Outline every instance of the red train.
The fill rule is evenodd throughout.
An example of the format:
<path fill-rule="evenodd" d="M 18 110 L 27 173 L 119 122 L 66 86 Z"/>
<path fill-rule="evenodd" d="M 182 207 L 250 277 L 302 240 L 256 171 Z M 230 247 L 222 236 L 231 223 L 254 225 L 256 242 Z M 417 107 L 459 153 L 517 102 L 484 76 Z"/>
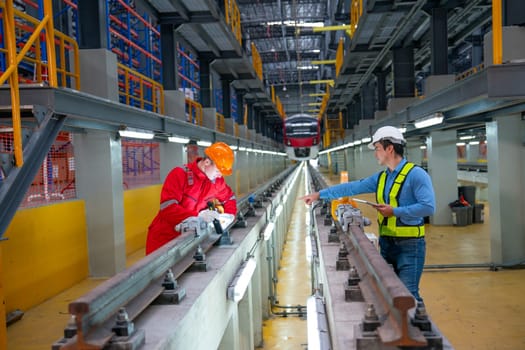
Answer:
<path fill-rule="evenodd" d="M 297 160 L 307 160 L 317 158 L 320 146 L 320 137 L 321 133 L 320 120 L 316 117 L 306 114 L 296 114 L 286 118 L 283 124 L 283 139 L 287 155 L 290 159 Z"/>

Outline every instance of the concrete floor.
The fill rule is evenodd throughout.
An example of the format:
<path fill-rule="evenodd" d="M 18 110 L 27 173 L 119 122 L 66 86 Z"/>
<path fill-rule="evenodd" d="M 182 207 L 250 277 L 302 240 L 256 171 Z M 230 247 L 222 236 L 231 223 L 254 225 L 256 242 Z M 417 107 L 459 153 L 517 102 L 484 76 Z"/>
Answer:
<path fill-rule="evenodd" d="M 516 350 L 525 348 L 525 300 L 522 293 L 525 289 L 525 269 L 508 269 L 493 271 L 487 268 L 463 268 L 464 264 L 482 264 L 490 262 L 489 233 L 490 208 L 485 204 L 485 222 L 462 227 L 446 226 L 429 226 L 427 230 L 427 265 L 432 268 L 425 269 L 420 287 L 429 314 L 455 349 L 498 350 L 503 349 Z M 50 344 L 58 339 L 68 319 L 66 311 L 68 303 L 103 281 L 90 279 L 30 310 L 26 310 L 23 319 L 8 328 L 8 350 L 25 350 L 50 349 Z M 306 299 L 310 293 L 310 283 L 304 251 L 304 236 L 307 210 L 302 202 L 297 202 L 292 217 L 278 276 L 277 295 L 280 305 L 306 305 Z M 306 320 L 298 316 L 282 317 L 275 316 L 263 322 L 264 349 L 307 349 Z M 375 218 L 374 210 L 366 206 L 361 209 L 366 217 Z M 129 257 L 129 264 L 142 257 L 143 251 Z M 367 228 L 367 232 L 378 232 L 374 224 Z M 338 177 L 327 177 L 333 183 L 338 182 Z M 374 199 L 370 196 L 361 196 L 365 199 Z"/>

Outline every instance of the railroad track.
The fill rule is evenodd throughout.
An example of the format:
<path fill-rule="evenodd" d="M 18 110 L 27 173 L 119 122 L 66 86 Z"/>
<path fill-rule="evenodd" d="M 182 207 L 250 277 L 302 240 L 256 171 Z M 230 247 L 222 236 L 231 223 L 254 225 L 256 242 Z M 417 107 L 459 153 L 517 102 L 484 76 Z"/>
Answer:
<path fill-rule="evenodd" d="M 139 261 L 129 268 L 115 275 L 68 305 L 68 310 L 71 316 L 70 321 L 64 328 L 64 336 L 52 345 L 52 350 L 65 349 L 138 349 L 144 344 L 145 338 L 144 331 L 134 328 L 134 320 L 149 306 L 155 303 L 178 303 L 185 295 L 185 290 L 177 284 L 177 279 L 187 271 L 195 269 L 206 270 L 205 254 L 218 245 L 231 243 L 229 234 L 236 226 L 246 227 L 245 217 L 253 215 L 255 207 L 272 195 L 297 167 L 290 167 L 248 195 L 238 200 L 238 212 L 235 220 L 218 235 L 213 226 L 207 225 L 186 230 L 182 235 Z"/>
<path fill-rule="evenodd" d="M 339 204 L 335 212 L 338 217 L 334 219 L 330 213 L 331 203 L 320 203 L 312 209 L 312 217 L 319 225 L 313 233 L 319 235 L 312 240 L 312 252 L 322 251 L 321 242 L 329 242 L 340 246 L 335 262 L 336 270 L 348 272 L 343 288 L 344 292 L 334 293 L 348 303 L 364 303 L 362 319 L 355 327 L 352 340 L 356 349 L 390 349 L 394 347 L 407 347 L 411 349 L 441 349 L 448 348 L 447 342 L 432 322 L 423 305 L 417 305 L 415 299 L 380 254 L 377 248 L 366 235 L 364 229 L 368 219 L 364 218 L 359 210 L 348 204 Z M 310 167 L 311 181 L 316 191 L 327 186 L 319 172 Z M 331 305 L 327 302 L 327 308 L 334 308 L 342 300 L 332 300 Z M 333 321 L 331 328 L 340 327 Z M 316 288 L 322 292 L 323 286 Z M 324 323 L 331 324 L 327 318 Z M 340 288 L 332 285 L 331 288 Z M 332 338 L 332 342 L 338 341 Z"/>

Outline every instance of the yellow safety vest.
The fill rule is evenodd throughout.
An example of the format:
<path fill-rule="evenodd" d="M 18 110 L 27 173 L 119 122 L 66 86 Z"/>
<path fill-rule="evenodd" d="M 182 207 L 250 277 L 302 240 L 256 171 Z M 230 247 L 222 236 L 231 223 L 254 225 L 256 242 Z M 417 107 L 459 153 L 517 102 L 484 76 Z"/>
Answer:
<path fill-rule="evenodd" d="M 425 234 L 424 225 L 412 226 L 397 226 L 396 223 L 397 219 L 395 216 L 385 217 L 378 211 L 378 216 L 379 232 L 381 236 L 400 237 L 423 237 Z M 407 162 L 396 177 L 388 195 L 389 199 L 389 204 L 394 208 L 398 207 L 398 203 L 399 193 L 408 173 L 412 170 L 415 165 L 413 163 Z M 376 194 L 376 199 L 378 204 L 385 204 L 384 197 L 387 173 L 386 170 L 379 175 L 378 186 Z"/>

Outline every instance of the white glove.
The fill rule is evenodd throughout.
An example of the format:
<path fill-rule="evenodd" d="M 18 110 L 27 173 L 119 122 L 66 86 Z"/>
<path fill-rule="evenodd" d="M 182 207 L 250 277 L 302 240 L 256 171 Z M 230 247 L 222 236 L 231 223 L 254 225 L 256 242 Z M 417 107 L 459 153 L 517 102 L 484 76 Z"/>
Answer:
<path fill-rule="evenodd" d="M 199 211 L 198 217 L 201 218 L 208 223 L 212 222 L 214 219 L 218 219 L 220 215 L 217 211 L 207 209 L 200 212 Z"/>
<path fill-rule="evenodd" d="M 196 216 L 192 216 L 185 219 L 181 222 L 175 226 L 175 230 L 179 232 L 183 233 L 188 229 L 202 229 L 206 227 L 207 223 L 203 219 Z"/>
<path fill-rule="evenodd" d="M 234 221 L 235 217 L 234 215 L 225 213 L 224 214 L 220 214 L 220 218 L 219 220 L 222 228 L 225 229 Z"/>

